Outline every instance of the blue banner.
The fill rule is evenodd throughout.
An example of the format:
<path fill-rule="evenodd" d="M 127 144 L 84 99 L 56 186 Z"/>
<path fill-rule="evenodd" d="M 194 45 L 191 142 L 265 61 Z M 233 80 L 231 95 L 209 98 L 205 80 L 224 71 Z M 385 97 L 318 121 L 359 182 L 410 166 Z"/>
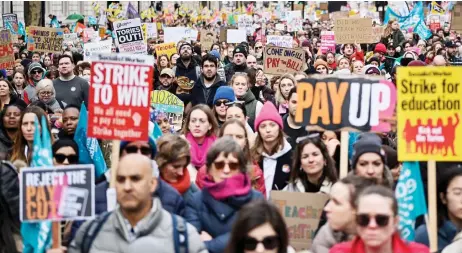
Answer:
<path fill-rule="evenodd" d="M 387 24 L 389 20 L 397 20 L 400 26 L 400 29 L 417 33 L 422 39 L 428 39 L 432 34 L 431 30 L 426 26 L 424 20 L 425 20 L 422 2 L 416 2 L 411 12 L 406 16 L 402 16 L 396 13 L 388 6 L 384 17 L 384 24 Z"/>

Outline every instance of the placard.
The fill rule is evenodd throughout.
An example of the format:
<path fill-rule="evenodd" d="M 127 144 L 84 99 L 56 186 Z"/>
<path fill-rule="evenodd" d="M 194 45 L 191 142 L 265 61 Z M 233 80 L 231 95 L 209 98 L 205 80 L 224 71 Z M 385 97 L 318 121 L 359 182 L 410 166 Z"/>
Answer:
<path fill-rule="evenodd" d="M 12 36 L 10 31 L 8 30 L 0 30 L 0 69 L 9 69 L 14 67 L 15 61 L 14 53 L 13 49 Z"/>
<path fill-rule="evenodd" d="M 200 38 L 201 49 L 203 52 L 206 51 L 210 51 L 212 45 L 217 42 L 216 35 L 213 31 L 203 30 L 201 30 L 201 40 Z"/>
<path fill-rule="evenodd" d="M 293 46 L 293 37 L 289 36 L 284 36 L 268 35 L 267 38 L 267 45 L 270 44 L 275 45 L 273 46 L 281 47 L 292 48 Z"/>
<path fill-rule="evenodd" d="M 142 28 L 144 35 L 146 41 L 149 38 L 157 38 L 158 36 L 157 27 L 156 23 L 144 23 L 142 24 Z"/>
<path fill-rule="evenodd" d="M 246 30 L 242 30 L 228 29 L 227 32 L 227 43 L 236 43 L 247 42 L 247 37 Z"/>
<path fill-rule="evenodd" d="M 104 41 L 92 42 L 88 42 L 84 44 L 84 60 L 88 62 L 91 58 L 93 54 L 109 54 L 113 51 L 111 51 L 112 47 L 112 40 L 102 40 Z"/>
<path fill-rule="evenodd" d="M 83 37 L 82 39 L 84 43 L 88 42 L 89 41 L 97 41 L 95 40 L 99 39 L 99 33 L 97 32 L 92 28 L 85 28 L 83 31 Z"/>
<path fill-rule="evenodd" d="M 78 39 L 78 33 L 66 33 L 68 34 L 63 34 L 63 38 L 64 42 L 69 41 L 73 41 L 77 39 Z"/>
<path fill-rule="evenodd" d="M 177 50 L 175 42 L 169 42 L 171 43 L 167 43 L 157 44 L 155 47 L 157 58 L 161 55 L 166 54 L 169 58 L 170 60 L 171 55 L 177 53 Z"/>
<path fill-rule="evenodd" d="M 241 30 L 246 30 L 246 35 L 254 35 L 252 34 L 256 31 L 255 30 L 253 27 L 253 18 L 251 15 L 247 15 L 246 14 L 242 15 L 238 15 L 238 29 Z"/>
<path fill-rule="evenodd" d="M 347 76 L 329 77 L 318 75 L 298 81 L 297 89 L 298 99 L 298 104 L 295 116 L 295 122 L 300 125 L 314 127 L 324 130 L 329 130 L 333 131 L 342 130 L 354 130 L 364 132 L 389 132 L 391 128 L 390 120 L 392 119 L 396 103 L 396 87 L 392 82 L 378 78 L 368 77 L 362 78 Z"/>
<path fill-rule="evenodd" d="M 276 24 L 275 29 L 279 31 L 285 31 L 285 29 L 286 29 L 284 24 Z"/>
<path fill-rule="evenodd" d="M 266 46 L 264 50 L 263 64 L 264 66 L 264 73 L 268 74 L 281 75 L 287 73 L 294 73 L 298 72 L 302 70 L 305 59 L 305 51 L 301 48 L 294 49 L 288 48 L 270 46 Z"/>
<path fill-rule="evenodd" d="M 151 107 L 156 110 L 160 111 L 166 114 L 170 124 L 174 128 L 175 132 L 181 130 L 182 126 L 183 119 L 184 103 L 175 95 L 167 91 L 163 90 L 156 90 L 151 92 Z"/>
<path fill-rule="evenodd" d="M 146 141 L 148 138 L 148 128 L 150 104 L 150 92 L 152 89 L 154 58 L 149 55 L 138 55 L 118 54 L 108 55 L 96 54 L 92 59 L 89 98 L 89 113 L 88 136 L 100 139 L 113 140 L 140 141 Z"/>
<path fill-rule="evenodd" d="M 336 12 L 330 13 L 332 20 L 341 19 L 348 18 L 349 16 L 349 11 L 338 11 Z"/>
<path fill-rule="evenodd" d="M 19 26 L 17 16 L 18 15 L 13 13 L 9 13 L 7 14 L 2 14 L 3 27 L 7 29 L 11 32 L 11 39 L 13 43 L 18 43 L 18 38 L 19 32 L 18 34 Z"/>
<path fill-rule="evenodd" d="M 334 53 L 335 55 L 336 51 L 335 34 L 333 31 L 321 31 L 321 45 L 320 49 L 322 53 L 322 54 L 326 54 L 329 51 Z"/>
<path fill-rule="evenodd" d="M 374 26 L 376 27 L 372 27 L 372 39 L 373 43 L 377 43 L 381 41 L 381 39 L 384 33 L 384 27 L 380 26 Z"/>
<path fill-rule="evenodd" d="M 300 11 L 288 11 L 287 14 L 287 29 L 289 32 L 293 32 L 302 30 L 303 29 L 303 25 L 302 12 Z"/>
<path fill-rule="evenodd" d="M 334 22 L 334 28 L 336 43 L 340 44 L 357 43 L 373 43 L 372 34 L 373 36 L 372 29 L 372 18 L 346 18 L 344 19 L 336 19 Z"/>
<path fill-rule="evenodd" d="M 125 53 L 140 54 L 146 54 L 147 50 L 147 45 L 144 40 L 144 36 L 141 27 L 141 22 L 139 18 L 135 18 L 137 19 L 133 19 L 118 21 L 114 22 L 114 29 L 116 40 L 115 38 L 116 45 L 119 49 L 119 52 Z"/>
<path fill-rule="evenodd" d="M 30 26 L 27 37 L 27 50 L 33 52 L 59 53 L 62 53 L 62 46 L 64 38 L 63 39 L 64 32 L 63 34 L 63 29 L 57 28 L 48 28 L 44 27 Z"/>
<path fill-rule="evenodd" d="M 297 251 L 310 250 L 315 233 L 318 227 L 319 221 L 325 205 L 329 199 L 328 194 L 316 193 L 284 192 L 283 191 L 271 191 L 270 195 L 270 199 L 279 209 L 286 223 L 289 236 L 289 243 Z"/>
<path fill-rule="evenodd" d="M 188 42 L 192 41 L 196 41 L 198 36 L 198 31 L 195 29 L 187 27 L 164 27 L 164 42 L 173 42 L 177 43 L 182 40 L 186 40 Z"/>
<path fill-rule="evenodd" d="M 454 6 L 453 10 L 451 13 L 451 29 L 457 31 L 458 33 L 462 33 L 462 2 L 456 2 Z"/>
<path fill-rule="evenodd" d="M 398 104 L 397 112 L 398 120 L 398 154 L 399 161 L 462 161 L 462 124 L 460 120 L 462 116 L 462 87 L 461 83 L 462 77 L 462 67 L 427 67 L 408 67 L 398 68 L 397 73 Z"/>
<path fill-rule="evenodd" d="M 25 222 L 54 221 L 84 220 L 93 219 L 95 214 L 95 178 L 94 165 L 89 164 L 85 165 L 74 165 L 50 167 L 44 167 L 24 168 L 20 170 L 20 221 Z"/>

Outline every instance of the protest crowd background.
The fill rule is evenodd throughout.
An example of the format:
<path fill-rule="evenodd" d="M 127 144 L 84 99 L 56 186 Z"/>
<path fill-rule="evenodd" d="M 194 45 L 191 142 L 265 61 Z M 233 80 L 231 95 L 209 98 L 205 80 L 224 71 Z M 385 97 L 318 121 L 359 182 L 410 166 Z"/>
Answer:
<path fill-rule="evenodd" d="M 23 21 L 14 10 L 2 15 L 3 27 L 0 31 L 0 253 L 117 252 L 189 252 L 234 253 L 269 252 L 354 253 L 429 252 L 462 253 L 462 66 L 462 3 L 454 1 L 358 2 L 268 2 L 153 2 L 144 9 L 139 2 L 83 2 L 91 6 L 91 15 L 76 13 L 44 13 L 44 7 L 54 3 L 27 2 Z"/>

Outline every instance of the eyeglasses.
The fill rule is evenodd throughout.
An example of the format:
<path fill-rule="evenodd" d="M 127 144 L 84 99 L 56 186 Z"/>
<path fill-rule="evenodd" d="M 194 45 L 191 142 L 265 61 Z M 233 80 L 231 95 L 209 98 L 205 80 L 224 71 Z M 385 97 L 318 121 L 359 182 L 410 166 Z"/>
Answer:
<path fill-rule="evenodd" d="M 223 170 L 226 164 L 228 165 L 229 169 L 233 171 L 238 170 L 239 166 L 239 163 L 232 162 L 228 163 L 224 162 L 214 162 L 214 165 L 217 170 Z"/>
<path fill-rule="evenodd" d="M 279 245 L 279 237 L 277 236 L 270 236 L 266 237 L 261 241 L 254 239 L 256 238 L 249 237 L 245 238 L 244 243 L 244 249 L 247 250 L 251 251 L 255 250 L 258 244 L 261 243 L 262 243 L 265 249 L 268 250 L 272 250 L 278 247 Z"/>
<path fill-rule="evenodd" d="M 38 94 L 44 96 L 49 96 L 53 95 L 53 92 L 47 91 L 43 91 Z"/>
<path fill-rule="evenodd" d="M 150 157 L 152 153 L 151 148 L 149 147 L 142 147 L 132 146 L 128 146 L 124 148 L 127 154 L 139 153 L 137 152 L 140 151 L 142 155 L 148 156 Z"/>
<path fill-rule="evenodd" d="M 384 227 L 388 225 L 389 224 L 390 216 L 388 215 L 378 214 L 374 216 L 367 214 L 358 214 L 356 217 L 356 222 L 359 226 L 363 227 L 367 227 L 370 223 L 371 219 L 374 219 L 376 224 L 380 227 Z"/>
<path fill-rule="evenodd" d="M 55 160 L 59 163 L 65 163 L 63 162 L 67 159 L 69 164 L 77 164 L 78 162 L 78 156 L 76 155 L 71 155 L 59 154 L 55 154 L 54 156 Z"/>
<path fill-rule="evenodd" d="M 229 102 L 229 100 L 217 100 L 214 105 L 218 107 L 222 105 L 226 105 L 227 106 Z"/>

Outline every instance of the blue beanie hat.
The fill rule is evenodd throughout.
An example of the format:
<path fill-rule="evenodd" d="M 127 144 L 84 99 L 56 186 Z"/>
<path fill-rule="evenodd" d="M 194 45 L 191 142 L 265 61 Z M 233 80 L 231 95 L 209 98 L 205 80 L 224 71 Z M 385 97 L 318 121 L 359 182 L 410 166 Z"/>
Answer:
<path fill-rule="evenodd" d="M 157 149 L 155 140 L 150 136 L 149 135 L 148 143 L 151 148 L 151 159 L 155 159 L 154 158 L 157 152 Z M 121 141 L 120 144 L 120 155 L 121 155 L 123 150 L 124 150 L 127 145 L 131 143 L 131 141 Z"/>
<path fill-rule="evenodd" d="M 236 98 L 234 92 L 232 88 L 228 86 L 222 86 L 217 89 L 213 101 L 214 104 L 217 100 L 222 99 L 226 99 L 230 101 L 228 102 L 234 102 Z"/>
<path fill-rule="evenodd" d="M 219 52 L 217 50 L 213 50 L 209 52 L 211 55 L 215 56 L 218 60 L 219 62 L 221 58 L 221 57 Z"/>

